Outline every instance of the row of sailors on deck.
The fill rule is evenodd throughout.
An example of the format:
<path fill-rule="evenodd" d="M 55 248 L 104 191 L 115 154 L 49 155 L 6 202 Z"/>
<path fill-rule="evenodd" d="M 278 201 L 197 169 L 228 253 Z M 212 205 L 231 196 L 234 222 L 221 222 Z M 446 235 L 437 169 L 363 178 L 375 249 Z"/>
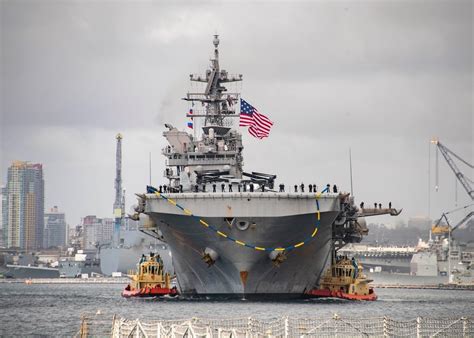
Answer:
<path fill-rule="evenodd" d="M 244 192 L 265 191 L 265 185 L 261 185 L 256 191 L 253 184 L 237 184 L 237 192 Z M 181 185 L 177 188 L 169 187 L 166 185 L 159 185 L 159 193 L 177 192 L 182 193 L 183 191 L 183 186 Z M 204 183 L 199 190 L 200 185 L 194 185 L 193 190 L 195 192 L 200 192 L 198 191 L 206 192 L 206 186 Z M 317 192 L 317 184 L 309 184 L 308 187 L 309 193 Z M 221 183 L 220 188 L 221 192 L 226 192 L 226 183 Z M 280 183 L 279 188 L 279 192 L 285 192 L 285 185 Z M 235 187 L 233 184 L 228 184 L 228 192 L 232 192 Z M 299 186 L 300 192 L 305 193 L 305 186 L 303 183 Z M 212 192 L 217 192 L 217 184 L 213 183 L 212 186 Z M 331 190 L 330 184 L 327 184 L 324 191 L 329 193 Z M 333 185 L 332 192 L 337 193 L 338 191 L 337 186 Z M 297 193 L 298 191 L 298 185 L 294 185 L 294 192 Z"/>
<path fill-rule="evenodd" d="M 319 190 L 317 190 L 317 185 L 315 184 L 309 184 L 308 187 L 309 193 L 315 193 Z M 304 183 L 301 183 L 299 187 L 300 188 L 300 192 L 304 193 L 305 191 L 305 187 Z M 329 183 L 328 185 L 327 183 L 325 191 L 329 193 L 331 191 L 331 187 Z M 336 185 L 333 185 L 333 193 L 338 193 L 338 189 Z M 297 193 L 298 191 L 298 185 L 294 185 L 294 192 Z M 280 192 L 284 192 L 284 185 L 280 185 Z"/>
<path fill-rule="evenodd" d="M 380 203 L 374 203 L 374 209 L 377 209 L 378 206 L 378 209 L 382 209 L 382 204 Z M 365 205 L 365 203 L 363 202 L 360 203 L 360 208 L 363 209 L 364 209 Z M 388 204 L 388 208 L 391 209 L 392 209 L 392 204 L 390 201 Z"/>

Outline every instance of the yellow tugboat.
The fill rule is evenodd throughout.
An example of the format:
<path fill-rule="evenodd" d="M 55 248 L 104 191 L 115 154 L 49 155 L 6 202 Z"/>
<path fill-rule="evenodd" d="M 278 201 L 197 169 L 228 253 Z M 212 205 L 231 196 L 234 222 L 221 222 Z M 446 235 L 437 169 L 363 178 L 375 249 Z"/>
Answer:
<path fill-rule="evenodd" d="M 131 281 L 122 292 L 122 297 L 152 297 L 169 295 L 170 296 L 174 296 L 178 295 L 177 287 L 171 287 L 171 277 L 169 273 L 163 271 L 163 262 L 160 256 L 150 253 L 149 257 L 143 254 L 138 264 L 138 271 L 130 271 L 129 274 Z"/>
<path fill-rule="evenodd" d="M 350 259 L 346 257 L 336 257 L 335 262 L 325 273 L 320 283 L 319 289 L 313 289 L 306 293 L 306 296 L 313 298 L 321 298 L 326 297 L 339 298 L 353 300 L 362 300 L 373 301 L 377 299 L 376 295 L 373 288 L 368 284 L 373 281 L 369 279 L 363 274 L 363 267 L 354 258 Z"/>

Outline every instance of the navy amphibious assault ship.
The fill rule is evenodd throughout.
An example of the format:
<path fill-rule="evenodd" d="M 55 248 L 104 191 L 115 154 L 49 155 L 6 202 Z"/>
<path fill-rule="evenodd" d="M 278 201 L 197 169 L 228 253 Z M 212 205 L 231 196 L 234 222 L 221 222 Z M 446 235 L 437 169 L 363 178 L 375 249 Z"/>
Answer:
<path fill-rule="evenodd" d="M 274 190 L 276 175 L 244 171 L 242 135 L 238 129 L 239 114 L 236 110 L 241 93 L 229 93 L 223 85 L 242 80 L 242 75 L 232 75 L 219 67 L 219 40 L 217 34 L 213 39 L 214 51 L 210 69 L 203 75 L 190 75 L 190 80 L 203 83 L 203 92 L 188 93 L 184 100 L 201 103 L 202 111 L 193 110 L 187 116 L 193 119 L 195 135 L 166 124 L 167 130 L 163 134 L 169 144 L 161 151 L 166 158 L 165 185 L 159 187 L 147 187 L 147 194 L 138 194 L 139 202 L 136 215 L 141 214 L 149 215 L 151 222 L 141 230 L 165 241 L 172 253 L 172 258 L 179 288 L 182 294 L 255 296 L 259 295 L 298 296 L 311 289 L 316 285 L 335 251 L 347 243 L 359 242 L 367 231 L 363 216 L 398 212 L 394 209 L 358 210 L 351 194 L 330 192 L 326 189 L 321 192 L 281 189 Z"/>

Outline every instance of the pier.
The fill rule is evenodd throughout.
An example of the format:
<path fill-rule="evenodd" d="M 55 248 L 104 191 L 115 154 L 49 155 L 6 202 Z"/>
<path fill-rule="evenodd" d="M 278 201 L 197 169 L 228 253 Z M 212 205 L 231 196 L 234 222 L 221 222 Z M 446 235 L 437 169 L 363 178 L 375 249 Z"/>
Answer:
<path fill-rule="evenodd" d="M 382 284 L 378 284 L 374 283 L 373 286 L 375 288 L 392 288 L 403 289 L 422 289 L 445 290 L 474 290 L 474 284 L 443 284 L 445 283 L 437 284 Z"/>
<path fill-rule="evenodd" d="M 12 283 L 35 284 L 121 284 L 125 285 L 129 283 L 130 280 L 128 278 L 120 277 L 121 278 L 115 277 L 101 277 L 99 278 L 45 278 L 23 279 L 0 279 L 0 283 Z"/>
<path fill-rule="evenodd" d="M 218 319 L 204 318 L 197 318 L 170 320 L 147 320 L 119 318 L 115 315 L 111 316 L 100 315 L 86 316 L 82 318 L 81 325 L 75 337 L 82 338 L 96 336 L 125 337 L 204 337 L 208 338 L 239 337 L 312 337 L 316 336 L 333 337 L 343 337 L 347 336 L 356 337 L 439 337 L 451 336 L 462 337 L 469 337 L 474 335 L 474 318 L 469 317 L 451 318 L 424 318 L 420 317 L 407 320 L 396 320 L 388 317 L 360 318 L 345 317 L 335 314 L 330 318 L 297 318 L 285 317 L 269 319 L 259 319 L 251 317 L 241 318 L 222 318 Z"/>

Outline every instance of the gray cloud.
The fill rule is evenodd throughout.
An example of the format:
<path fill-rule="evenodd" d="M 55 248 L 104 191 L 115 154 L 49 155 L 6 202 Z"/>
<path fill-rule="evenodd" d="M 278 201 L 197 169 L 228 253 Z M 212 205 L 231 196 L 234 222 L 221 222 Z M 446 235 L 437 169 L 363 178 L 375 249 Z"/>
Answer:
<path fill-rule="evenodd" d="M 349 190 L 347 149 L 353 148 L 355 190 L 358 200 L 384 202 L 391 201 L 405 208 L 404 218 L 427 213 L 428 140 L 435 135 L 466 159 L 474 162 L 473 132 L 472 1 L 361 2 L 257 2 L 200 3 L 144 2 L 90 2 L 4 1 L 0 3 L 1 51 L 1 152 L 0 182 L 5 180 L 5 170 L 13 158 L 45 163 L 47 203 L 63 205 L 73 225 L 85 214 L 110 215 L 113 199 L 114 133 L 124 132 L 124 183 L 131 201 L 133 192 L 142 191 L 148 180 L 148 152 L 153 151 L 155 183 L 160 179 L 164 163 L 158 151 L 165 145 L 161 135 L 165 121 L 184 128 L 187 103 L 180 100 L 191 87 L 188 81 L 188 73 L 203 73 L 212 54 L 211 36 L 217 31 L 221 36 L 221 65 L 230 72 L 244 74 L 243 96 L 275 121 L 270 139 L 257 141 L 245 134 L 245 163 L 247 169 L 274 172 L 285 182 L 336 183 Z M 454 177 L 441 160 L 441 191 L 432 195 L 432 217 L 454 206 Z M 458 204 L 468 202 L 460 188 Z"/>

